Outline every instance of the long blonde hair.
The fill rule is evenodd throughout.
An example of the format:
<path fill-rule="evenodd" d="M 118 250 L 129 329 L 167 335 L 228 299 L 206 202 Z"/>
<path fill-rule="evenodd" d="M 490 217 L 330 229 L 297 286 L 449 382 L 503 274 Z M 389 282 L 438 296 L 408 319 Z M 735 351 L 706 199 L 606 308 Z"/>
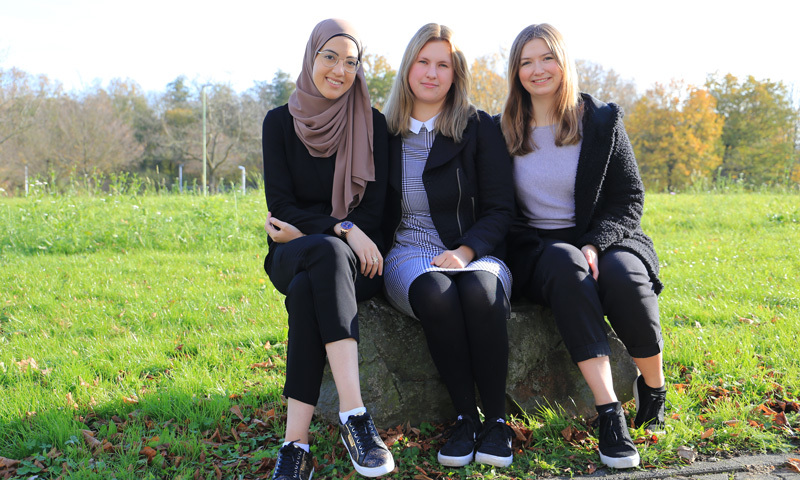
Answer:
<path fill-rule="evenodd" d="M 450 45 L 453 68 L 453 83 L 446 97 L 440 113 L 435 122 L 435 131 L 451 138 L 456 142 L 460 142 L 470 116 L 477 110 L 469 101 L 471 79 L 465 54 L 454 44 L 452 30 L 445 26 L 434 23 L 429 23 L 420 28 L 412 38 L 407 47 L 386 104 L 384 111 L 390 133 L 405 136 L 410 133 L 410 120 L 415 98 L 408 80 L 410 69 L 423 47 L 430 41 L 445 41 Z"/>
<path fill-rule="evenodd" d="M 562 80 L 557 92 L 552 114 L 556 121 L 555 142 L 557 146 L 577 144 L 581 140 L 580 125 L 582 110 L 576 68 L 566 49 L 564 39 L 560 32 L 551 25 L 545 23 L 528 26 L 520 32 L 514 41 L 510 53 L 508 71 L 508 81 L 509 91 L 502 116 L 501 126 L 509 152 L 515 156 L 526 155 L 537 148 L 531 137 L 531 129 L 534 125 L 533 106 L 530 95 L 520 82 L 519 75 L 522 51 L 527 43 L 537 38 L 544 40 L 552 52 L 562 72 Z"/>

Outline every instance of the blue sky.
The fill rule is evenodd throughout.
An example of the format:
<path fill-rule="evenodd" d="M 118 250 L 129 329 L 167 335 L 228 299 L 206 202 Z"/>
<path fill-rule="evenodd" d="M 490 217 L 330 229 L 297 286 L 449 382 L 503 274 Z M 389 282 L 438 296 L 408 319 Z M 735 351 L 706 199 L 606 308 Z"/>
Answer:
<path fill-rule="evenodd" d="M 800 97 L 800 66 L 795 22 L 800 18 L 800 4 L 797 0 L 748 2 L 706 0 L 642 1 L 483 1 L 386 3 L 361 1 L 228 0 L 224 2 L 173 0 L 141 0 L 133 3 L 102 0 L 0 0 L 0 69 L 13 67 L 61 81 L 68 90 L 106 84 L 113 78 L 131 78 L 147 91 L 161 91 L 180 74 L 192 81 L 229 83 L 240 92 L 252 86 L 255 80 L 271 80 L 278 68 L 297 76 L 308 35 L 318 21 L 332 16 L 348 19 L 359 29 L 368 52 L 384 55 L 396 69 L 407 41 L 422 24 L 433 21 L 453 27 L 463 50 L 470 59 L 508 49 L 517 33 L 528 24 L 549 22 L 562 31 L 575 58 L 592 61 L 635 81 L 641 93 L 655 82 L 665 83 L 677 78 L 696 85 L 703 84 L 707 74 L 717 72 L 782 81 L 795 89 L 795 98 Z"/>

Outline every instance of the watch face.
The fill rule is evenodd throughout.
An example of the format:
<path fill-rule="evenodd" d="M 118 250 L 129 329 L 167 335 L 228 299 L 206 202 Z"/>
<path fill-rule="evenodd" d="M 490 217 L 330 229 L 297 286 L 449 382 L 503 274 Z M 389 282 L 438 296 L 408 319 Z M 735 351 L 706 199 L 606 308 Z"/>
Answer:
<path fill-rule="evenodd" d="M 353 223 L 349 221 L 343 221 L 340 226 L 342 230 L 348 231 L 353 228 Z"/>

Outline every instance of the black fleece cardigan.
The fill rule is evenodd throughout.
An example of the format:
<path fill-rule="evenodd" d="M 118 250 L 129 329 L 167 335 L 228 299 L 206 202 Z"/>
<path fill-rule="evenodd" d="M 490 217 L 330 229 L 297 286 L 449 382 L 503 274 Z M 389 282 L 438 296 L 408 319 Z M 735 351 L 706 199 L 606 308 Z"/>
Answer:
<path fill-rule="evenodd" d="M 658 277 L 659 263 L 652 241 L 643 231 L 640 223 L 644 202 L 644 188 L 632 147 L 623 124 L 623 112 L 615 103 L 606 104 L 587 94 L 582 94 L 584 108 L 583 121 L 583 137 L 575 180 L 575 216 L 578 247 L 588 244 L 594 245 L 601 254 L 610 247 L 619 247 L 627 249 L 639 257 L 646 267 L 657 294 L 664 288 Z M 508 235 L 508 263 L 514 276 L 515 287 L 523 288 L 529 281 L 542 250 L 541 240 L 535 230 L 526 225 L 526 221 L 518 211 L 517 218 Z"/>
<path fill-rule="evenodd" d="M 514 218 L 514 199 L 511 161 L 501 131 L 488 114 L 478 110 L 470 119 L 459 143 L 441 134 L 437 134 L 429 154 L 422 177 L 434 225 L 444 245 L 451 250 L 463 245 L 469 246 L 478 258 L 490 254 L 502 259 L 505 251 L 504 238 Z M 389 139 L 389 182 L 386 206 L 386 213 L 383 223 L 385 243 L 389 248 L 393 244 L 395 232 L 401 221 L 402 175 L 402 137 L 394 136 Z"/>

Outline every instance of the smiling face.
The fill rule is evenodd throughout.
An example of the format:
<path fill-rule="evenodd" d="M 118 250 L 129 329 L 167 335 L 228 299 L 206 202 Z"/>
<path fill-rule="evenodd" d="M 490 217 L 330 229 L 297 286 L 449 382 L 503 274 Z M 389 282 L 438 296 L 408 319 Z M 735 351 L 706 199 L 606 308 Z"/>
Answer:
<path fill-rule="evenodd" d="M 315 58 L 312 73 L 313 82 L 321 94 L 329 100 L 336 100 L 348 91 L 354 82 L 357 73 L 348 73 L 344 67 L 344 62 L 347 57 L 358 58 L 358 49 L 355 43 L 348 38 L 341 36 L 336 36 L 327 41 L 320 49 Z M 340 60 L 332 67 L 326 67 L 323 62 L 323 55 L 333 52 Z"/>
<path fill-rule="evenodd" d="M 526 91 L 530 94 L 533 101 L 542 100 L 554 100 L 556 93 L 562 84 L 563 73 L 553 53 L 542 38 L 535 38 L 525 44 L 521 53 L 518 79 Z"/>
<path fill-rule="evenodd" d="M 418 120 L 425 121 L 437 114 L 440 110 L 453 83 L 453 65 L 450 42 L 436 40 L 429 42 L 421 49 L 409 71 L 408 78 L 409 86 L 415 98 L 412 116 Z"/>

